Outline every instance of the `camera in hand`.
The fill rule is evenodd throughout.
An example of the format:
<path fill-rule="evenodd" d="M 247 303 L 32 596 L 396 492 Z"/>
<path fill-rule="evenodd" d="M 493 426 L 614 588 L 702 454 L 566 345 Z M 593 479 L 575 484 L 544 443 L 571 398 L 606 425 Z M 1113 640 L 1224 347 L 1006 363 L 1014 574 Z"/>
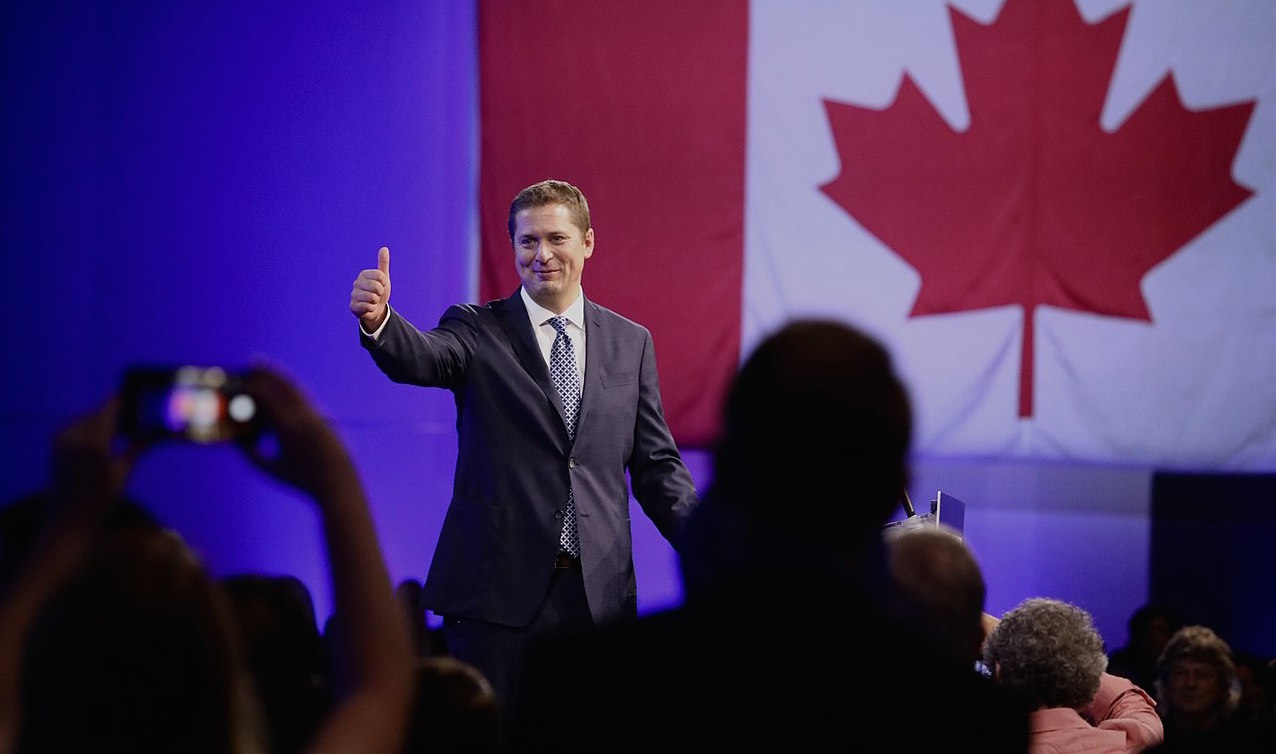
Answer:
<path fill-rule="evenodd" d="M 125 371 L 122 389 L 120 428 L 125 435 L 147 441 L 172 440 L 204 444 L 235 440 L 256 434 L 259 424 L 259 412 L 253 398 L 242 391 L 240 374 L 218 366 L 182 365 L 178 366 L 134 366 Z"/>

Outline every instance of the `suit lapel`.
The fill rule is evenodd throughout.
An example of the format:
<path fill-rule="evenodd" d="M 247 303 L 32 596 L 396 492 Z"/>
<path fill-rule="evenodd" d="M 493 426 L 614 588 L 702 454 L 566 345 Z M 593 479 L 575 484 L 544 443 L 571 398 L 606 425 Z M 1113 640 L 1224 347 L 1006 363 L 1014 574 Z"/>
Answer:
<path fill-rule="evenodd" d="M 585 366 L 581 400 L 577 418 L 577 438 L 581 437 L 581 428 L 585 425 L 590 409 L 601 394 L 600 362 L 604 351 L 603 344 L 606 334 L 598 307 L 587 299 L 584 303 L 584 316 L 586 333 L 585 342 Z"/>
<path fill-rule="evenodd" d="M 519 291 L 515 290 L 514 294 L 506 299 L 494 302 L 494 309 L 498 312 L 501 326 L 527 374 L 536 382 L 549 402 L 549 406 L 557 417 L 564 439 L 568 436 L 564 418 L 565 411 L 557 391 L 550 377 L 548 369 L 536 339 L 531 321 Z M 588 348 L 585 355 L 589 358 Z"/>

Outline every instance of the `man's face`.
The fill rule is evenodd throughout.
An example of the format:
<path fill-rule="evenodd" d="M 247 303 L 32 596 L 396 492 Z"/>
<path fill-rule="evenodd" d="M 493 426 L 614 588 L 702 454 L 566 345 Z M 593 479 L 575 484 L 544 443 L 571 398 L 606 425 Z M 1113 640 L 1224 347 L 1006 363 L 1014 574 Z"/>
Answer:
<path fill-rule="evenodd" d="M 572 223 L 568 208 L 560 203 L 522 209 L 515 216 L 515 231 L 513 240 L 517 269 L 523 286 L 534 301 L 555 313 L 561 313 L 579 295 L 584 262 L 593 254 L 594 236 L 592 228 L 584 232 Z"/>
<path fill-rule="evenodd" d="M 1224 704 L 1229 691 L 1223 684 L 1218 672 L 1211 664 L 1191 659 L 1180 659 L 1173 662 L 1168 678 L 1168 691 L 1173 707 L 1186 713 L 1202 713 L 1210 711 Z"/>

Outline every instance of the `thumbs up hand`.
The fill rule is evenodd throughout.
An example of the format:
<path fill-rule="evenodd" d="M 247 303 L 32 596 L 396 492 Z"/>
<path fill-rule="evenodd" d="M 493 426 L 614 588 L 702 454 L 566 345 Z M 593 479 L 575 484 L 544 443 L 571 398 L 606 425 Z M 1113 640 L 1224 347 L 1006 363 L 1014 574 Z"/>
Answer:
<path fill-rule="evenodd" d="M 389 272 L 390 252 L 388 247 L 382 246 L 378 252 L 377 268 L 362 270 L 355 279 L 350 300 L 350 310 L 360 321 L 361 326 L 365 333 L 373 333 L 383 322 L 387 313 L 387 306 L 391 291 L 391 285 Z"/>

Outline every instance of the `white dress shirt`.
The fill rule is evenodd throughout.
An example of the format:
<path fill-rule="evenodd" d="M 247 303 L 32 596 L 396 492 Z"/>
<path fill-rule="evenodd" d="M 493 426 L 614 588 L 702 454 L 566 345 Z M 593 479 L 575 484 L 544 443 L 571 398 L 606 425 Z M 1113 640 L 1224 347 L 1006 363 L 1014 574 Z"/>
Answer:
<path fill-rule="evenodd" d="M 552 345 L 557 333 L 556 329 L 549 323 L 550 319 L 556 316 L 553 312 L 542 307 L 533 300 L 524 288 L 520 288 L 521 297 L 527 309 L 545 363 L 549 367 Z M 583 291 L 576 299 L 562 314 L 570 321 L 566 331 L 571 340 L 575 359 L 577 375 L 583 390 L 585 354 L 584 301 Z"/>

